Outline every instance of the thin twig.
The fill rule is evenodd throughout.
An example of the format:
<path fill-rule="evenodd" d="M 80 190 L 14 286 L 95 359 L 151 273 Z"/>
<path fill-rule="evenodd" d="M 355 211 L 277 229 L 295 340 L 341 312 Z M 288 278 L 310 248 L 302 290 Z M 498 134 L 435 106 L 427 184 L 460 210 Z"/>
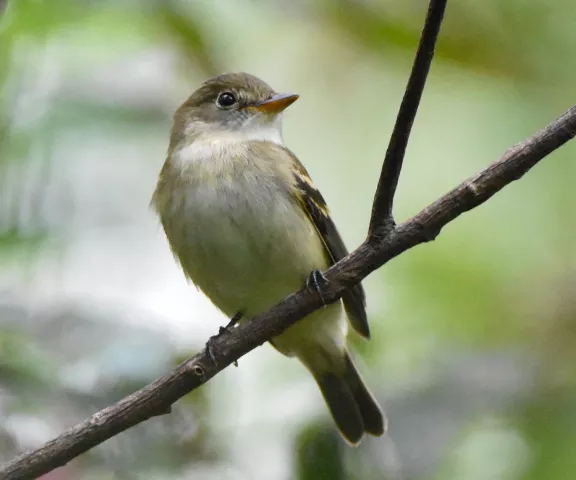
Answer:
<path fill-rule="evenodd" d="M 411 130 L 419 105 L 433 57 L 436 43 L 446 7 L 447 0 L 431 0 L 415 59 L 386 153 L 372 208 L 372 213 L 369 230 L 369 236 L 383 237 L 394 227 L 393 208 L 393 202 Z"/>
<path fill-rule="evenodd" d="M 75 457 L 119 433 L 154 416 L 168 412 L 173 403 L 208 380 L 245 354 L 283 331 L 294 323 L 322 306 L 323 302 L 336 302 L 347 289 L 359 282 L 369 274 L 406 250 L 435 238 L 444 226 L 461 214 L 481 204 L 514 180 L 518 179 L 543 158 L 576 135 L 576 106 L 538 133 L 508 150 L 503 157 L 473 177 L 467 180 L 407 221 L 391 229 L 386 235 L 370 235 L 360 247 L 324 273 L 328 281 L 323 292 L 323 300 L 305 288 L 289 296 L 270 310 L 214 340 L 212 350 L 216 362 L 204 351 L 190 358 L 172 371 L 114 405 L 106 408 L 33 451 L 22 454 L 0 469 L 0 479 L 20 480 L 33 479 L 65 464 Z M 402 159 L 400 163 L 390 170 L 397 175 L 391 189 L 383 183 L 377 192 L 385 197 L 393 195 Z M 381 215 L 375 201 L 373 216 Z M 420 93 L 411 101 L 416 101 L 416 108 L 420 97 Z M 433 4 L 440 3 L 432 0 L 430 12 Z M 410 131 L 409 127 L 406 131 L 406 139 Z M 411 124 L 414 115 L 408 118 Z"/>
<path fill-rule="evenodd" d="M 0 471 L 0 479 L 32 479 L 68 462 L 73 458 L 119 433 L 154 416 L 166 412 L 175 401 L 201 385 L 245 354 L 281 332 L 300 319 L 322 306 L 322 301 L 308 289 L 304 288 L 290 296 L 267 312 L 215 339 L 212 347 L 217 367 L 204 350 L 156 381 L 68 430 L 36 450 L 21 455 L 4 466 Z M 414 217 L 397 226 L 384 239 L 369 239 L 356 250 L 324 273 L 328 281 L 323 292 L 324 301 L 335 302 L 350 287 L 359 282 L 369 274 L 406 250 L 435 238 L 443 227 L 461 214 L 480 205 L 511 182 L 518 179 L 548 154 L 557 149 L 576 135 L 576 105 L 543 130 L 508 150 L 504 156 L 427 207 Z"/>

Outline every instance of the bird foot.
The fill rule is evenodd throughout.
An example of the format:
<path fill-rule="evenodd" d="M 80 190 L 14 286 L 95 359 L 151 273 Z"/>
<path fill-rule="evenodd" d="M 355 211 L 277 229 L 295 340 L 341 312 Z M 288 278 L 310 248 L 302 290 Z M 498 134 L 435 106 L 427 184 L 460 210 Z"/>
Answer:
<path fill-rule="evenodd" d="M 221 325 L 217 334 L 209 338 L 206 344 L 206 350 L 208 355 L 215 366 L 218 366 L 214 353 L 214 341 L 219 338 L 223 335 L 230 332 L 233 327 L 235 327 L 243 315 L 243 311 L 238 311 L 230 320 L 228 324 L 223 327 Z M 237 360 L 233 363 L 237 367 L 238 365 Z"/>
<path fill-rule="evenodd" d="M 324 275 L 320 270 L 313 270 L 307 278 L 306 276 L 305 282 L 306 288 L 310 291 L 317 293 L 321 297 L 323 305 L 327 305 L 326 304 L 322 291 L 324 287 L 328 284 L 328 281 Z"/>

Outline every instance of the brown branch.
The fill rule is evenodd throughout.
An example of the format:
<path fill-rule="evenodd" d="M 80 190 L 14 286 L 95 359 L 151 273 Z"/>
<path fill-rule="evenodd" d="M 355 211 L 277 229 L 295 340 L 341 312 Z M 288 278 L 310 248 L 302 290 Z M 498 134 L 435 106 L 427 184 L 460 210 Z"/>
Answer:
<path fill-rule="evenodd" d="M 283 331 L 296 321 L 322 306 L 322 301 L 313 293 L 304 288 L 288 297 L 270 310 L 215 340 L 213 352 L 217 362 L 216 367 L 204 351 L 187 360 L 171 372 L 112 406 L 106 408 L 37 449 L 19 456 L 0 470 L 0 479 L 32 479 L 68 462 L 73 458 L 119 433 L 154 416 L 166 413 L 175 401 L 201 385 L 248 352 Z M 398 225 L 384 238 L 371 237 L 356 250 L 325 272 L 328 283 L 322 293 L 328 302 L 336 301 L 350 287 L 363 279 L 369 274 L 406 250 L 435 238 L 442 228 L 461 214 L 480 205 L 511 182 L 520 178 L 543 158 L 576 136 L 576 105 L 558 119 L 533 136 L 509 149 L 501 158 L 442 197 L 405 222 Z"/>
<path fill-rule="evenodd" d="M 273 308 L 216 339 L 213 344 L 214 364 L 205 350 L 192 357 L 170 372 L 149 385 L 96 414 L 33 451 L 22 454 L 0 469 L 0 479 L 33 479 L 62 465 L 84 452 L 123 431 L 154 416 L 168 412 L 173 403 L 208 380 L 245 354 L 283 331 L 294 323 L 322 306 L 322 300 L 315 294 L 304 288 L 285 299 Z M 394 227 L 384 236 L 370 235 L 360 247 L 325 272 L 328 282 L 323 292 L 324 300 L 330 302 L 337 301 L 346 290 L 386 263 L 406 250 L 435 238 L 444 226 L 461 214 L 481 204 L 514 180 L 518 179 L 543 158 L 576 135 L 576 106 L 538 133 L 508 150 L 503 157 L 457 187 L 407 221 Z"/>
<path fill-rule="evenodd" d="M 412 126 L 417 112 L 433 57 L 436 44 L 446 5 L 447 0 L 431 0 L 419 45 L 408 82 L 386 153 L 377 189 L 373 203 L 371 219 L 369 229 L 369 236 L 384 236 L 394 227 L 395 223 L 393 216 L 393 202 Z"/>

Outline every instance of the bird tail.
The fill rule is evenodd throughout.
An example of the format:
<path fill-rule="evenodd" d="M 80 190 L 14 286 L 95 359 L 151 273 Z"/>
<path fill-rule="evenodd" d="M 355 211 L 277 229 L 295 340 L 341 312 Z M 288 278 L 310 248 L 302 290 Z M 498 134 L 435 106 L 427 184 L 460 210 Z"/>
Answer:
<path fill-rule="evenodd" d="M 344 438 L 352 444 L 357 444 L 365 433 L 375 436 L 381 436 L 386 431 L 386 418 L 374 397 L 365 385 L 347 351 L 344 360 L 344 366 L 337 372 L 331 371 L 317 374 L 312 372 L 328 406 L 335 422 Z"/>

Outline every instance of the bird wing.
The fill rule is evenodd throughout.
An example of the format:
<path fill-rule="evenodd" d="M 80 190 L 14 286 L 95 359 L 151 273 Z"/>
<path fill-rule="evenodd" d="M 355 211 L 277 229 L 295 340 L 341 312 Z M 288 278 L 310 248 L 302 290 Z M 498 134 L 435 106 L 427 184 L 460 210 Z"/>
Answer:
<path fill-rule="evenodd" d="M 324 198 L 314 184 L 305 168 L 293 153 L 287 150 L 294 160 L 295 169 L 293 173 L 296 186 L 300 193 L 296 198 L 314 225 L 322 241 L 331 265 L 336 263 L 348 254 L 346 247 L 331 217 Z M 370 332 L 365 308 L 366 304 L 363 286 L 359 283 L 344 294 L 342 298 L 351 326 L 363 337 L 370 338 Z"/>

